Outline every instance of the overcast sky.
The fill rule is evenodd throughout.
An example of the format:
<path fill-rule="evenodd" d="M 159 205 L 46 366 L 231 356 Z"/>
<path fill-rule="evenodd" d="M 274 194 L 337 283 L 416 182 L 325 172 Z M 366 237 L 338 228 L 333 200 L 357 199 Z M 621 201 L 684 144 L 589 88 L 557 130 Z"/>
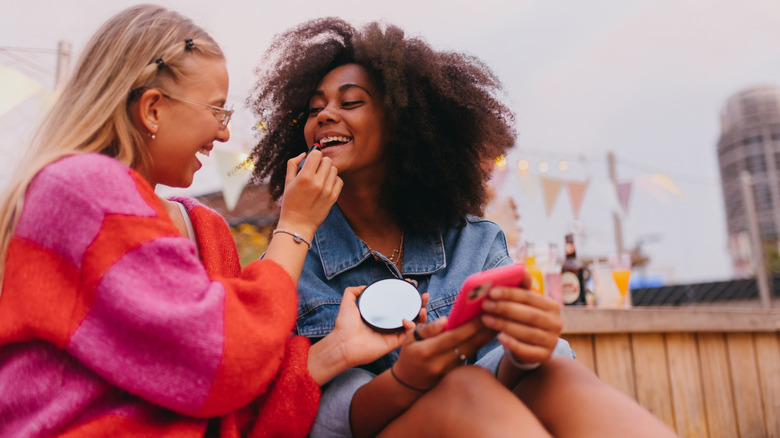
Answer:
<path fill-rule="evenodd" d="M 504 83 L 507 100 L 516 113 L 519 137 L 500 193 L 518 203 L 523 238 L 541 245 L 551 242 L 562 244 L 564 233 L 577 229 L 579 254 L 603 257 L 615 249 L 612 215 L 615 201 L 603 193 L 609 188 L 606 160 L 607 151 L 616 153 L 618 179 L 634 181 L 655 173 L 667 173 L 685 195 L 661 200 L 636 185 L 623 220 L 626 246 L 639 243 L 652 260 L 647 272 L 661 273 L 672 283 L 719 280 L 732 277 L 716 151 L 719 129 L 719 112 L 729 95 L 754 85 L 780 85 L 780 3 L 776 0 L 686 0 L 664 1 L 617 0 L 451 1 L 398 0 L 394 1 L 229 1 L 174 0 L 158 2 L 189 16 L 210 31 L 226 52 L 231 79 L 230 96 L 237 108 L 231 141 L 221 148 L 238 152 L 252 147 L 252 116 L 242 105 L 253 82 L 253 70 L 274 34 L 309 18 L 336 15 L 358 24 L 380 19 L 397 24 L 413 35 L 421 36 L 437 48 L 462 51 L 478 56 L 493 68 Z M 0 46 L 56 50 L 58 40 L 70 41 L 77 56 L 91 34 L 112 14 L 136 2 L 92 0 L 0 0 Z M 566 191 L 562 192 L 548 217 L 540 194 L 534 202 L 521 189 L 513 167 L 521 157 L 530 160 L 532 174 L 538 175 L 538 163 L 545 160 L 552 166 L 547 176 L 569 180 L 590 180 L 578 222 L 574 220 Z M 0 119 L 0 185 L 7 183 L 8 173 L 37 120 L 37 104 L 33 98 Z M 53 87 L 54 54 L 22 51 L 25 63 L 0 54 L 0 64 L 19 70 L 48 88 Z M 198 174 L 191 193 L 214 191 L 219 187 L 213 162 Z M 556 166 L 561 159 L 570 163 L 564 174 Z"/>

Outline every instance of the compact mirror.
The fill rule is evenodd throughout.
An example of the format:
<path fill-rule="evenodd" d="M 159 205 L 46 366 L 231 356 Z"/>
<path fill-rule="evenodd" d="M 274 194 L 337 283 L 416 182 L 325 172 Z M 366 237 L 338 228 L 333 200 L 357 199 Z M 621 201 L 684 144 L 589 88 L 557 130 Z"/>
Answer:
<path fill-rule="evenodd" d="M 377 281 L 367 286 L 359 296 L 357 300 L 357 306 L 364 322 L 375 330 L 380 331 L 395 331 L 403 328 L 402 321 L 405 319 L 411 321 L 416 319 L 422 306 L 422 298 L 416 287 L 409 282 L 400 279 L 392 278 Z"/>

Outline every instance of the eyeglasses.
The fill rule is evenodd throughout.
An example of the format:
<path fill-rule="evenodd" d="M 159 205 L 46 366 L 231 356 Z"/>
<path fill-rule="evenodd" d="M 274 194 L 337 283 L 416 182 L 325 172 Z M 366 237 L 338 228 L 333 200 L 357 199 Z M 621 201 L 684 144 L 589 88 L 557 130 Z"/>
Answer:
<path fill-rule="evenodd" d="M 231 106 L 228 108 L 223 108 L 199 102 L 177 97 L 172 96 L 162 93 L 163 97 L 173 100 L 196 105 L 201 106 L 207 108 L 212 111 L 215 116 L 223 129 L 227 126 L 231 118 L 234 111 Z"/>

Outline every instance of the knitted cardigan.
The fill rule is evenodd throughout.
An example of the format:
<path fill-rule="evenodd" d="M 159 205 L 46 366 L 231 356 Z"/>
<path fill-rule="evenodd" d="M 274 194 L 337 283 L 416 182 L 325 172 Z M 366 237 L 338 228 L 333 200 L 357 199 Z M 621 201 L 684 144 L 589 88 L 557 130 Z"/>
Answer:
<path fill-rule="evenodd" d="M 51 436 L 84 437 L 107 436 L 203 437 L 210 417 L 220 417 L 220 436 L 306 436 L 316 414 L 320 390 L 307 371 L 309 341 L 300 336 L 291 337 L 297 308 L 296 287 L 287 273 L 276 263 L 265 260 L 249 263 L 241 273 L 236 249 L 223 218 L 191 199 L 184 199 L 199 240 L 200 260 L 193 242 L 179 234 L 150 185 L 139 174 L 108 156 L 86 153 L 65 158 L 43 168 L 27 189 L 24 207 L 8 248 L 0 304 L 0 436 Z"/>

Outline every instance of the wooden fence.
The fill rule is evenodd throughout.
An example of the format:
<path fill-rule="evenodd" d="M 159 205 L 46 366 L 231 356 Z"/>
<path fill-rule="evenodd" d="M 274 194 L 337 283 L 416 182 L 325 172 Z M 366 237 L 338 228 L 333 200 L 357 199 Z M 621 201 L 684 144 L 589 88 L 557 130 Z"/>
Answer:
<path fill-rule="evenodd" d="M 564 325 L 563 338 L 569 341 L 579 361 L 595 372 L 601 379 L 633 398 L 676 431 L 680 437 L 733 438 L 780 437 L 780 309 L 762 310 L 695 308 L 636 308 L 627 310 L 570 308 L 561 309 Z"/>

